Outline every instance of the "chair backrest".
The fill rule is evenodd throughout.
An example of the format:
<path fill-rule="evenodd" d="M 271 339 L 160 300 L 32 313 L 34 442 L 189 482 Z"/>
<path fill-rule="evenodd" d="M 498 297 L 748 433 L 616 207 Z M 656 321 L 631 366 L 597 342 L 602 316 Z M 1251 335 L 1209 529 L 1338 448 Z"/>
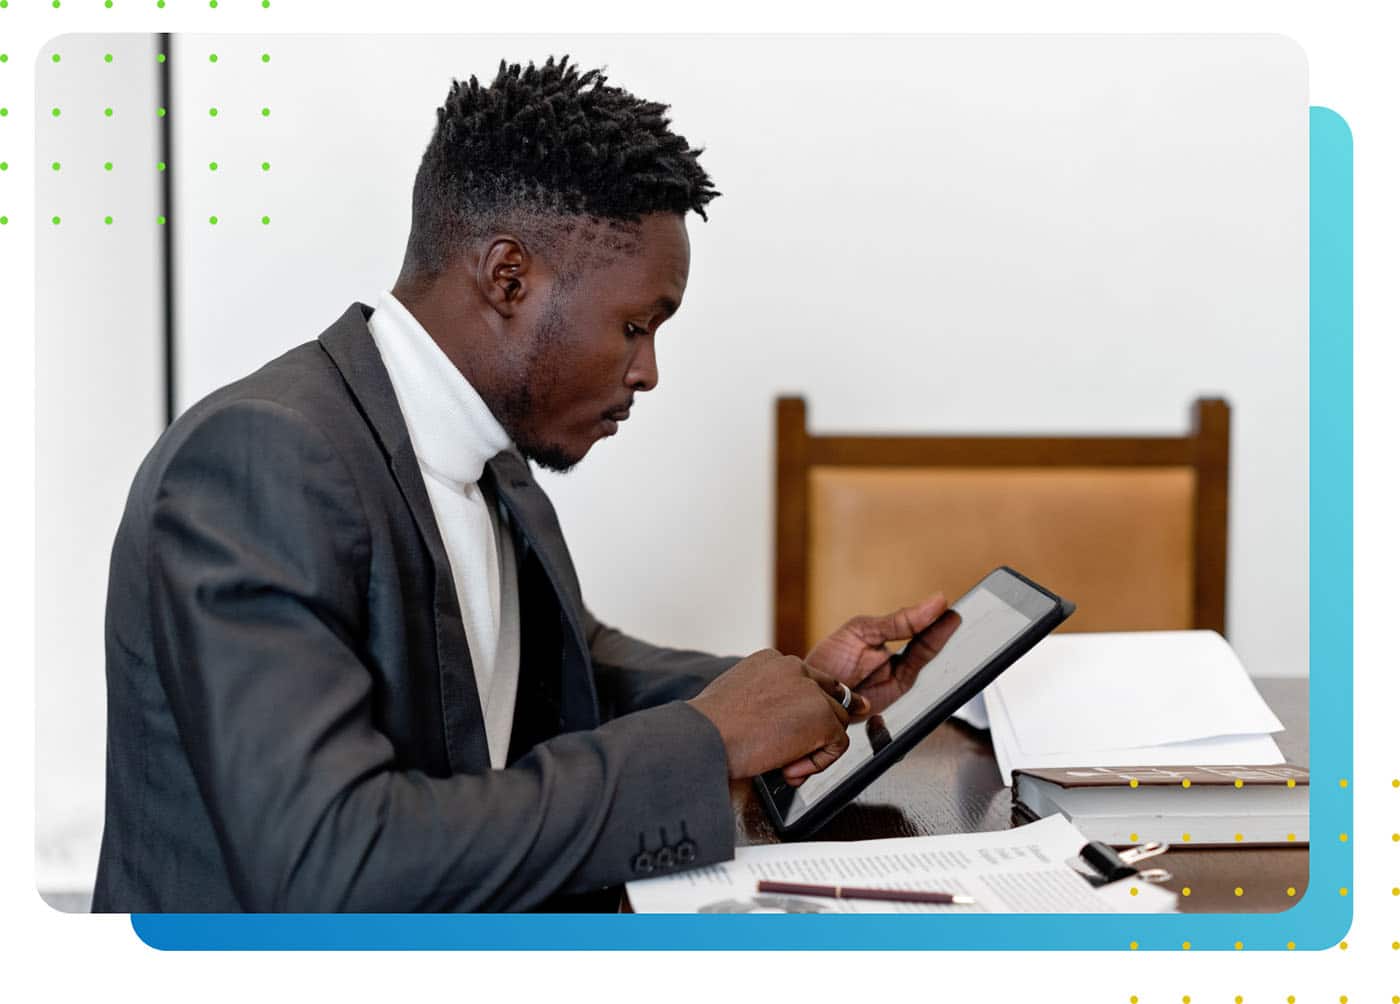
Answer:
<path fill-rule="evenodd" d="M 1189 433 L 1176 437 L 940 437 L 810 435 L 803 398 L 785 396 L 777 401 L 775 646 L 797 655 L 856 613 L 885 613 L 941 589 L 952 602 L 994 567 L 1007 564 L 1079 605 L 1065 630 L 1090 631 L 1210 628 L 1224 633 L 1230 424 L 1229 405 L 1220 399 L 1196 399 Z"/>

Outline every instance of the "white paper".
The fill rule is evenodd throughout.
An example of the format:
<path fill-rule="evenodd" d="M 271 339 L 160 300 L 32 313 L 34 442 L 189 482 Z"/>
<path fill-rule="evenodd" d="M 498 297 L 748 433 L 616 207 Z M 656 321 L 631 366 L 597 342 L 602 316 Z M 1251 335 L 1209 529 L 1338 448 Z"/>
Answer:
<path fill-rule="evenodd" d="M 1001 699 L 1016 736 L 1016 744 L 1025 754 L 1095 754 L 1078 762 L 1106 763 L 1102 751 L 1117 751 L 1224 736 L 1254 735 L 1282 731 L 1283 726 L 1261 697 L 1229 644 L 1214 631 L 1158 631 L 1055 635 L 1045 639 L 989 687 Z"/>
<path fill-rule="evenodd" d="M 980 693 L 953 713 L 953 717 L 963 721 L 974 728 L 985 730 L 990 727 L 983 695 Z"/>
<path fill-rule="evenodd" d="M 1017 730 L 1009 720 L 1001 695 L 989 688 L 984 694 L 994 752 L 1004 786 L 1012 785 L 1012 770 L 1044 767 L 1216 765 L 1220 764 L 1263 765 L 1284 763 L 1284 759 L 1275 741 L 1268 735 L 1221 736 L 1179 743 L 1094 750 L 1083 753 L 1030 754 L 1019 747 Z"/>
<path fill-rule="evenodd" d="M 1132 897 L 1125 882 L 1095 889 L 1071 866 L 1087 839 L 1060 814 L 1006 831 L 846 842 L 802 843 L 738 848 L 734 861 L 664 877 L 627 883 L 630 904 L 637 913 L 830 912 L 880 913 L 1127 912 L 1165 912 L 1176 908 L 1176 894 L 1135 880 L 1140 892 Z M 759 879 L 815 884 L 939 891 L 971 895 L 976 905 L 941 905 L 756 893 Z"/>

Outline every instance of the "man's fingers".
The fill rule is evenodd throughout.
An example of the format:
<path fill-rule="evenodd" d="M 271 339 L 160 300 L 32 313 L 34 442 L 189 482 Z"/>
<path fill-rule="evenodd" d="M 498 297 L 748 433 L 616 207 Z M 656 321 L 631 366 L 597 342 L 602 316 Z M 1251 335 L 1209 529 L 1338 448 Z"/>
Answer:
<path fill-rule="evenodd" d="M 832 764 L 849 748 L 850 740 L 844 730 L 830 742 L 821 748 L 783 767 L 782 772 L 785 779 L 789 784 L 796 784 L 807 777 L 824 770 Z"/>
<path fill-rule="evenodd" d="M 859 717 L 869 712 L 870 708 L 868 700 L 833 677 L 808 665 L 805 672 L 823 691 L 832 702 L 839 721 L 844 725 L 852 718 Z M 843 709 L 842 705 L 849 689 L 850 697 Z"/>
<path fill-rule="evenodd" d="M 911 638 L 934 622 L 947 608 L 946 598 L 939 591 L 920 603 L 899 609 L 890 614 L 859 619 L 863 637 L 868 644 L 882 644 L 887 641 L 899 640 Z"/>

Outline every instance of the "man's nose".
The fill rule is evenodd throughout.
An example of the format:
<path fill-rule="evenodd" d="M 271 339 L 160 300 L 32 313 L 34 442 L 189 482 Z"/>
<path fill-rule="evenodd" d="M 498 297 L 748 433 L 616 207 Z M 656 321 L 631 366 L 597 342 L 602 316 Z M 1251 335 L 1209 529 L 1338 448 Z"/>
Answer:
<path fill-rule="evenodd" d="M 640 340 L 628 371 L 626 382 L 629 388 L 641 392 L 652 390 L 657 386 L 659 376 L 653 336 L 644 336 Z"/>

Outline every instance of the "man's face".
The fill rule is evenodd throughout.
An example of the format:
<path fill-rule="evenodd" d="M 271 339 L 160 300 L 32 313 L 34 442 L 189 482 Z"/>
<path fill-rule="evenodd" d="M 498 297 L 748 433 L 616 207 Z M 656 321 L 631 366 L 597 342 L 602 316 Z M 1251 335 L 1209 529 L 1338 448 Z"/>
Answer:
<path fill-rule="evenodd" d="M 658 374 L 654 340 L 658 327 L 679 308 L 688 280 L 689 244 L 683 217 L 672 213 L 655 213 L 642 218 L 636 247 L 601 265 L 589 265 L 567 286 L 554 282 L 527 323 L 533 327 L 501 404 L 501 423 L 526 457 L 554 470 L 566 470 L 581 460 L 596 441 L 616 433 L 636 394 L 656 387 Z"/>

